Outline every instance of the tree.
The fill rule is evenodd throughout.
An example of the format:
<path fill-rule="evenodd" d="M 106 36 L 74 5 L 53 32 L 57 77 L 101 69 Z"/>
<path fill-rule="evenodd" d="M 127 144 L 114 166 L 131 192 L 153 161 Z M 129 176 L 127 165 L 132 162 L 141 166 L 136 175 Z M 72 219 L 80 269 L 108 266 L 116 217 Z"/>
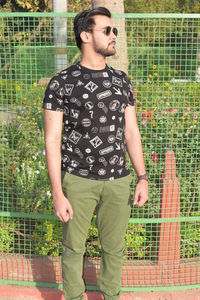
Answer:
<path fill-rule="evenodd" d="M 52 9 L 52 0 L 25 0 L 27 1 L 21 0 L 1 0 L 0 11 L 5 12 L 3 11 L 16 12 L 36 12 L 51 11 Z"/>

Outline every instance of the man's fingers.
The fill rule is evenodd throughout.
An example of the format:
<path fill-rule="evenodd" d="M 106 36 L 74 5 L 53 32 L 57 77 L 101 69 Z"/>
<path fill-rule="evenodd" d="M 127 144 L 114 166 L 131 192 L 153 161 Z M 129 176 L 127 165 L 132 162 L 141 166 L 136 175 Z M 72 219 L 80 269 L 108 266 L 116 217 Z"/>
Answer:
<path fill-rule="evenodd" d="M 63 222 L 65 222 L 65 223 L 69 221 L 69 217 L 70 218 L 68 213 L 66 212 L 62 213 L 56 214 L 59 219 Z"/>
<path fill-rule="evenodd" d="M 143 196 L 145 195 L 139 194 L 135 194 L 134 200 L 134 204 L 139 206 L 140 207 L 144 205 L 147 200 L 147 197 Z"/>
<path fill-rule="evenodd" d="M 67 210 L 61 213 L 58 213 L 56 214 L 61 221 L 63 222 L 67 222 L 70 220 L 68 219 L 73 219 L 73 211 L 71 207 L 72 206 L 70 206 L 65 209 Z"/>
<path fill-rule="evenodd" d="M 140 196 L 136 191 L 135 193 L 134 199 L 134 203 L 136 206 L 139 202 L 140 200 Z"/>
<path fill-rule="evenodd" d="M 63 223 L 64 221 L 65 223 L 68 222 L 70 217 L 68 213 L 66 212 L 62 214 Z"/>
<path fill-rule="evenodd" d="M 73 211 L 71 205 L 68 207 L 67 206 L 67 211 L 70 219 L 73 219 Z"/>
<path fill-rule="evenodd" d="M 71 205 L 67 199 L 65 198 L 64 198 L 58 203 L 59 202 L 54 202 L 53 206 L 55 214 L 62 222 L 67 222 L 70 220 L 68 219 L 73 219 L 73 210 Z"/>

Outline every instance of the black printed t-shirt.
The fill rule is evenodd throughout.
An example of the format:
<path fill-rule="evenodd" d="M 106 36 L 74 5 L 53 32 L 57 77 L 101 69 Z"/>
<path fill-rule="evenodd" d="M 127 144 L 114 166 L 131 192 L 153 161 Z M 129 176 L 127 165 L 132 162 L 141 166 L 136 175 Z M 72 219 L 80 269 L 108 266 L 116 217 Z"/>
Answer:
<path fill-rule="evenodd" d="M 62 170 L 72 174 L 91 179 L 102 180 L 111 180 L 126 176 L 130 173 L 126 160 L 125 125 L 125 118 L 124 114 L 126 106 L 133 106 L 135 101 L 129 77 L 123 72 L 112 68 L 107 65 L 103 70 L 94 70 L 84 67 L 78 63 L 67 68 L 54 76 L 50 81 L 46 90 L 43 104 L 43 108 L 49 110 L 63 112 L 62 154 Z"/>

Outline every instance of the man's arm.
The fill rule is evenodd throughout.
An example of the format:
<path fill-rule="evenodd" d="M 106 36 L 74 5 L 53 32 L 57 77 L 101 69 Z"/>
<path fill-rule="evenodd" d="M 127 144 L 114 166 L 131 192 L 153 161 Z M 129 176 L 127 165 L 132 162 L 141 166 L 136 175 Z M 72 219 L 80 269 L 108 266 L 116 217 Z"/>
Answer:
<path fill-rule="evenodd" d="M 52 190 L 53 200 L 53 204 L 55 213 L 61 221 L 66 222 L 73 217 L 73 212 L 70 203 L 63 193 L 61 181 L 61 152 L 60 150 L 61 146 L 62 124 L 63 117 L 63 113 L 61 112 L 52 111 L 44 109 L 44 114 L 45 136 L 46 154 L 47 166 L 49 174 Z"/>
<path fill-rule="evenodd" d="M 139 130 L 137 123 L 135 108 L 136 107 L 130 106 L 126 108 L 125 113 L 125 135 L 128 153 L 134 168 L 138 176 L 146 174 L 145 173 L 145 168 L 142 147 L 141 138 Z M 148 183 L 147 181 L 143 179 L 138 182 L 135 190 L 134 203 L 135 204 L 139 206 L 142 206 L 147 201 L 148 197 Z"/>

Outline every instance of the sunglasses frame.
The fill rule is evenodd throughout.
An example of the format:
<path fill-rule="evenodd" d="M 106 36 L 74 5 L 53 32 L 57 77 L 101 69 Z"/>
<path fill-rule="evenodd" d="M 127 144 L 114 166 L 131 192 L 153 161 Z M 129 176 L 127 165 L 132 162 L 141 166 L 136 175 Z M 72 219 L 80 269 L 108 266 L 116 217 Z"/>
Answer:
<path fill-rule="evenodd" d="M 118 29 L 115 27 L 112 28 L 111 26 L 108 26 L 103 29 L 105 29 L 104 34 L 107 36 L 109 36 L 111 32 L 111 29 L 113 33 L 117 38 L 118 33 Z"/>
<path fill-rule="evenodd" d="M 118 29 L 115 27 L 112 28 L 111 26 L 106 26 L 105 28 L 99 29 L 93 29 L 87 30 L 91 32 L 94 31 L 99 31 L 103 33 L 107 36 L 109 36 L 111 32 L 111 29 L 113 33 L 117 38 L 118 33 Z"/>

